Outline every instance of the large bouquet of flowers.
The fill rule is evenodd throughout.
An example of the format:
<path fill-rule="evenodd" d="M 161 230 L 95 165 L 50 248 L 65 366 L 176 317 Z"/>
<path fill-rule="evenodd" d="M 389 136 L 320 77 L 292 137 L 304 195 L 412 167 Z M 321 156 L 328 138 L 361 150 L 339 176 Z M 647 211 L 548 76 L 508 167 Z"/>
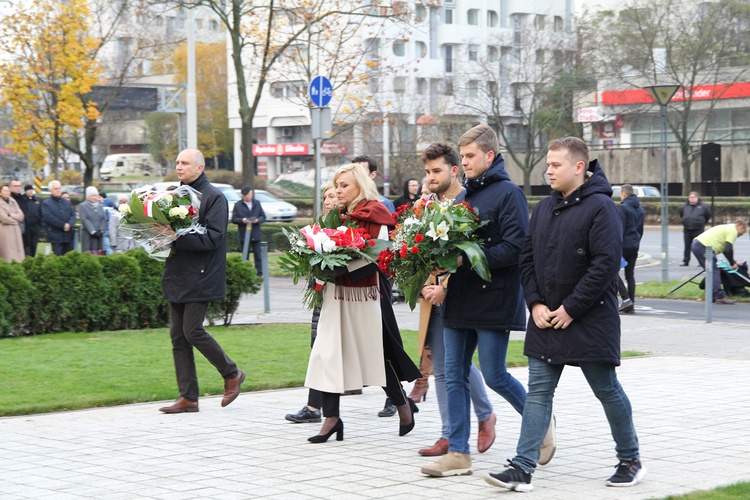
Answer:
<path fill-rule="evenodd" d="M 324 287 L 326 282 L 334 282 L 337 272 L 354 260 L 360 258 L 370 262 L 376 262 L 378 253 L 382 246 L 363 229 L 358 227 L 348 219 L 342 222 L 337 210 L 332 210 L 327 217 L 316 220 L 313 224 L 291 231 L 281 228 L 289 240 L 291 248 L 280 257 L 279 264 L 282 269 L 292 274 L 293 281 L 296 285 L 300 278 L 311 281 L 310 286 L 305 289 L 303 302 L 308 308 L 321 307 Z"/>
<path fill-rule="evenodd" d="M 176 238 L 191 232 L 202 234 L 206 233 L 206 228 L 198 224 L 198 211 L 200 207 L 201 193 L 189 186 L 183 185 L 169 191 L 157 191 L 149 186 L 137 189 L 132 192 L 128 203 L 120 205 L 118 209 L 121 216 L 119 224 L 120 230 L 144 248 L 150 257 L 161 261 L 166 260 L 170 252 L 169 244 L 174 240 L 171 236 L 166 236 L 159 230 L 159 226 L 169 226 L 176 234 Z"/>
<path fill-rule="evenodd" d="M 387 274 L 393 277 L 396 284 L 404 293 L 405 299 L 412 311 L 416 305 L 421 289 L 433 269 L 442 268 L 452 273 L 456 271 L 458 256 L 462 254 L 468 258 L 472 267 L 483 279 L 490 281 L 491 277 L 486 258 L 481 248 L 482 240 L 476 234 L 476 230 L 486 224 L 487 220 L 480 222 L 476 211 L 466 202 L 454 204 L 453 200 L 437 201 L 429 199 L 417 203 L 412 207 L 401 207 L 394 215 L 397 221 L 396 228 L 393 232 L 393 242 L 391 247 L 381 252 L 378 260 L 380 268 Z"/>

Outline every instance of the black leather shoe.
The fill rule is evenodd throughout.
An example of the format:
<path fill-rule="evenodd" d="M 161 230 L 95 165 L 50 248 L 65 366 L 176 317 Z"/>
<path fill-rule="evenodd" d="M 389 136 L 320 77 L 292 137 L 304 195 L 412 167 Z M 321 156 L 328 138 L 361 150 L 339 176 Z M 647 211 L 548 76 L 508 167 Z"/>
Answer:
<path fill-rule="evenodd" d="M 685 262 L 681 263 L 683 264 L 680 264 L 681 267 L 685 267 L 689 266 L 689 263 Z"/>
<path fill-rule="evenodd" d="M 391 401 L 388 397 L 385 402 L 384 408 L 378 412 L 378 417 L 390 417 L 394 416 L 397 412 L 397 408 Z"/>
<path fill-rule="evenodd" d="M 286 420 L 296 423 L 316 423 L 321 422 L 321 414 L 320 410 L 310 410 L 308 406 L 304 406 L 300 411 L 294 414 L 287 414 L 285 417 Z"/>

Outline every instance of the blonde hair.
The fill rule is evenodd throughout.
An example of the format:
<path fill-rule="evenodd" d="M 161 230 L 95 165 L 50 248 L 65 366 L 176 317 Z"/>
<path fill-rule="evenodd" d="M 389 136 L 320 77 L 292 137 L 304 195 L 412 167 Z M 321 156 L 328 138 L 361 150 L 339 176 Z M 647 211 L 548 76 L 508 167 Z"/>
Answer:
<path fill-rule="evenodd" d="M 371 179 L 363 166 L 359 164 L 352 163 L 339 167 L 336 171 L 333 178 L 333 184 L 335 185 L 339 177 L 346 172 L 351 172 L 355 183 L 359 189 L 359 193 L 346 208 L 350 211 L 363 200 L 379 201 L 379 195 L 374 181 Z"/>

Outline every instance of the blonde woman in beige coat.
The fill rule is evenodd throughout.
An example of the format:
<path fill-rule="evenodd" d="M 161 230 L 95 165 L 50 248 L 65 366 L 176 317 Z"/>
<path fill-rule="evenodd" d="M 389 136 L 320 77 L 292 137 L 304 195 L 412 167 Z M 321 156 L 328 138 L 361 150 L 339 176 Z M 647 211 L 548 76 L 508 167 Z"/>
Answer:
<path fill-rule="evenodd" d="M 6 183 L 0 187 L 0 257 L 8 262 L 15 261 L 22 262 L 25 257 L 25 253 L 21 228 L 20 225 L 24 219 L 24 215 L 18 204 L 11 196 L 10 188 Z"/>

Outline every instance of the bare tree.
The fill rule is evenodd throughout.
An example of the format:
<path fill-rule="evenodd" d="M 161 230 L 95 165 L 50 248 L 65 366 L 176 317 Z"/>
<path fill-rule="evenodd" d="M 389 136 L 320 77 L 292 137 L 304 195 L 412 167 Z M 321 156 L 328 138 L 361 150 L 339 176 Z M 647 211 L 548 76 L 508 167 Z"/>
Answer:
<path fill-rule="evenodd" d="M 639 88 L 659 84 L 676 84 L 682 86 L 682 94 L 669 105 L 669 127 L 680 149 L 683 175 L 683 192 L 691 191 L 691 166 L 700 154 L 700 145 L 706 141 L 711 127 L 712 113 L 723 94 L 733 84 L 746 78 L 750 69 L 750 39 L 747 34 L 750 23 L 750 5 L 744 0 L 723 0 L 702 3 L 673 0 L 655 0 L 650 2 L 630 2 L 620 12 L 602 11 L 582 26 L 582 55 L 585 67 L 590 68 L 606 79 L 605 84 Z M 700 88 L 713 89 L 709 96 L 695 95 L 693 91 Z"/>
<path fill-rule="evenodd" d="M 251 147 L 253 142 L 253 121 L 261 99 L 274 67 L 285 57 L 292 57 L 296 50 L 298 54 L 306 42 L 311 42 L 322 33 L 341 29 L 341 23 L 356 22 L 356 18 L 388 19 L 399 20 L 403 13 L 397 1 L 393 6 L 383 7 L 365 4 L 352 0 L 267 0 L 259 2 L 248 0 L 234 0 L 223 2 L 211 0 L 173 0 L 176 4 L 189 8 L 204 6 L 211 8 L 221 20 L 228 33 L 241 123 L 241 142 L 243 182 L 249 185 L 253 184 L 254 167 Z M 345 47 L 338 46 L 338 50 L 345 53 Z M 322 49 L 322 45 L 316 42 L 315 47 Z"/>

